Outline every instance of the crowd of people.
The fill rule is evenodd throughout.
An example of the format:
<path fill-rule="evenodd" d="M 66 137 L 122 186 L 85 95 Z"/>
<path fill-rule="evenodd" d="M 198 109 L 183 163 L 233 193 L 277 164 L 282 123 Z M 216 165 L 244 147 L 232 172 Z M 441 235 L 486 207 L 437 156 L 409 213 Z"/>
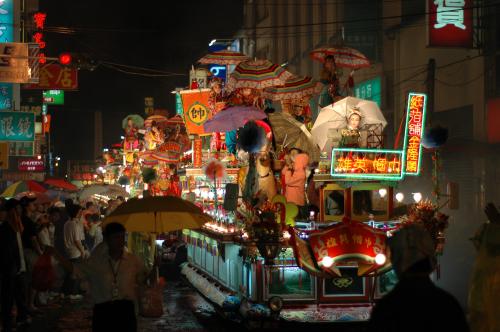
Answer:
<path fill-rule="evenodd" d="M 11 331 L 20 325 L 29 324 L 34 316 L 42 314 L 40 307 L 59 301 L 80 301 L 88 291 L 75 275 L 65 262 L 69 262 L 73 266 L 83 266 L 89 261 L 92 254 L 102 246 L 104 238 L 101 222 L 103 216 L 110 213 L 125 200 L 120 197 L 105 204 L 90 202 L 81 205 L 68 198 L 65 202 L 38 203 L 35 197 L 25 196 L 19 199 L 0 199 L 0 263 L 1 331 Z"/>

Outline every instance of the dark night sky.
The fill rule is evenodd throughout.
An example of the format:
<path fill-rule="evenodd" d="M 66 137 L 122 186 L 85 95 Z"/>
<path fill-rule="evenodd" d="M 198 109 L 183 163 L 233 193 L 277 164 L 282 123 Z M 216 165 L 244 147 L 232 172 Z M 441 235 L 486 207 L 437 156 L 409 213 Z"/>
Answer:
<path fill-rule="evenodd" d="M 78 27 L 76 34 L 48 33 L 46 38 L 49 56 L 56 56 L 64 51 L 86 53 L 94 59 L 135 66 L 146 67 L 164 71 L 187 74 L 191 65 L 207 52 L 208 42 L 214 38 L 231 38 L 242 25 L 243 1 L 233 0 L 203 1 L 145 1 L 129 2 L 110 0 L 89 0 L 85 1 L 41 1 L 41 9 L 47 13 L 47 26 Z M 52 139 L 55 153 L 65 160 L 87 160 L 93 158 L 93 112 L 97 110 L 103 112 L 104 146 L 117 142 L 122 134 L 121 121 L 128 113 L 144 113 L 144 97 L 151 96 L 155 98 L 155 107 L 174 111 L 175 105 L 170 91 L 179 86 L 187 86 L 188 76 L 153 78 L 128 75 L 107 68 L 101 65 L 94 71 L 80 70 L 79 75 L 79 92 L 66 92 L 66 101 L 63 107 L 51 107 L 49 111 L 53 114 Z"/>

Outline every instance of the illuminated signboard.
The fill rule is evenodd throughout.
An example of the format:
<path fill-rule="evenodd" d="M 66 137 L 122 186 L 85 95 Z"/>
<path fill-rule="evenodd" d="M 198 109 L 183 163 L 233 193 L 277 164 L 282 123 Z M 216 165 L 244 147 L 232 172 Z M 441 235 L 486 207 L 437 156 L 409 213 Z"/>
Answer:
<path fill-rule="evenodd" d="M 14 0 L 5 0 L 0 2 L 0 42 L 5 43 L 14 41 Z M 13 91 L 12 84 L 8 83 L 0 83 L 0 109 L 11 109 L 12 107 Z"/>
<path fill-rule="evenodd" d="M 18 170 L 21 171 L 28 171 L 43 172 L 45 169 L 45 164 L 44 160 L 32 159 L 23 159 L 18 161 Z"/>
<path fill-rule="evenodd" d="M 34 43 L 38 44 L 40 49 L 38 56 L 38 60 L 40 64 L 45 64 L 47 61 L 45 52 L 46 46 L 44 31 L 46 16 L 48 16 L 44 13 L 38 12 L 33 15 L 33 19 L 36 31 L 33 35 L 33 39 Z"/>
<path fill-rule="evenodd" d="M 405 155 L 405 160 L 404 173 L 408 175 L 418 175 L 420 172 L 422 149 L 421 141 L 424 130 L 426 103 L 426 95 L 419 93 L 410 93 L 408 97 L 407 112 L 404 147 Z"/>
<path fill-rule="evenodd" d="M 343 177 L 363 179 L 376 179 L 397 180 L 402 179 L 403 173 L 404 153 L 400 150 L 364 149 L 334 148 L 332 154 L 331 177 Z"/>
<path fill-rule="evenodd" d="M 473 44 L 473 23 L 472 12 L 473 0 L 428 0 L 428 10 L 429 14 L 428 19 L 429 41 L 429 46 L 446 47 L 465 47 L 470 48 Z"/>
<path fill-rule="evenodd" d="M 63 105 L 64 103 L 64 91 L 62 90 L 49 90 L 47 91 L 43 91 L 43 103 L 47 104 L 56 105 Z"/>
<path fill-rule="evenodd" d="M 403 150 L 366 149 L 354 148 L 333 148 L 332 152 L 331 171 L 331 176 L 338 178 L 367 179 L 392 180 L 400 180 L 406 175 L 419 175 L 421 166 L 422 147 L 421 142 L 424 131 L 427 95 L 420 93 L 409 93 L 408 99 Z"/>

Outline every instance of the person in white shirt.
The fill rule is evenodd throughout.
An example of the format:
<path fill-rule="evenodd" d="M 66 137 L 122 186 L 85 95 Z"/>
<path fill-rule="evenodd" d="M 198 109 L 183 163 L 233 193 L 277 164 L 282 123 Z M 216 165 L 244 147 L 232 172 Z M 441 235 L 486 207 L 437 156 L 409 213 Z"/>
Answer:
<path fill-rule="evenodd" d="M 72 263 L 77 263 L 88 257 L 88 251 L 86 251 L 83 245 L 84 235 L 83 225 L 81 225 L 80 219 L 82 208 L 77 205 L 72 205 L 67 208 L 70 220 L 67 221 L 64 226 L 64 243 L 67 256 Z M 70 300 L 81 300 L 82 298 L 80 286 L 78 282 L 69 274 L 65 278 L 64 286 L 63 286 L 65 295 L 69 296 Z"/>

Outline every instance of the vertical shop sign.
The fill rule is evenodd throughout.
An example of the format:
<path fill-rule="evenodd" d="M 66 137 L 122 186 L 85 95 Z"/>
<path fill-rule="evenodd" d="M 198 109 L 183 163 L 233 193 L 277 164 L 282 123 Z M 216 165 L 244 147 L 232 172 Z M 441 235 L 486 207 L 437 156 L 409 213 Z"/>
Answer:
<path fill-rule="evenodd" d="M 196 138 L 193 143 L 193 166 L 194 168 L 198 168 L 202 166 L 202 139 L 200 138 Z"/>
<path fill-rule="evenodd" d="M 404 149 L 406 157 L 405 168 L 405 173 L 409 175 L 417 175 L 420 173 L 422 148 L 421 141 L 423 135 L 425 122 L 426 100 L 426 95 L 421 93 L 409 93 L 407 108 Z"/>
<path fill-rule="evenodd" d="M 0 3 L 0 43 L 13 42 L 14 40 L 14 3 L 13 5 L 14 0 L 2 0 Z M 0 109 L 4 110 L 12 108 L 13 88 L 11 83 L 0 83 Z"/>

